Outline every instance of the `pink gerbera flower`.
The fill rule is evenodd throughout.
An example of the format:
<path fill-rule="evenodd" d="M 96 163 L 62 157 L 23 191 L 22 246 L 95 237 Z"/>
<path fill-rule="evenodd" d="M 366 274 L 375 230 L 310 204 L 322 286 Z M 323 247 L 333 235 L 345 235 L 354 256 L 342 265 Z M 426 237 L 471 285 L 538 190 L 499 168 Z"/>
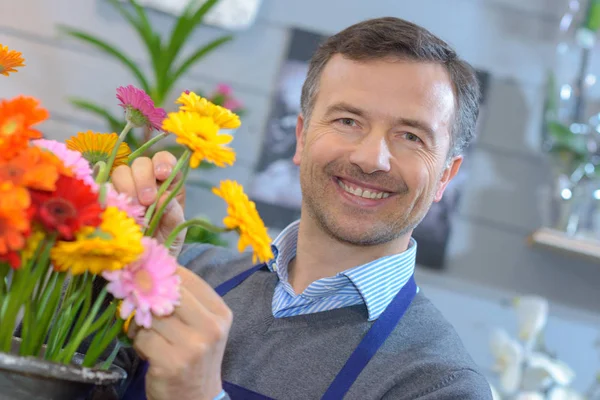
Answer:
<path fill-rule="evenodd" d="M 107 290 L 115 297 L 123 300 L 120 309 L 120 318 L 127 319 L 134 311 L 136 325 L 151 328 L 152 316 L 167 316 L 173 312 L 175 306 L 179 304 L 181 279 L 177 273 L 178 262 L 169 254 L 167 249 L 153 238 L 143 237 L 142 242 L 145 249 L 144 253 L 139 259 L 120 270 L 103 272 L 102 276 L 108 281 Z"/>
<path fill-rule="evenodd" d="M 134 202 L 132 198 L 125 193 L 120 193 L 115 190 L 112 184 L 107 183 L 106 203 L 106 207 L 113 206 L 125 212 L 130 217 L 134 219 L 140 226 L 146 226 L 145 215 L 145 207 Z"/>
<path fill-rule="evenodd" d="M 126 87 L 119 87 L 117 90 L 117 99 L 121 102 L 120 106 L 124 108 L 127 121 L 136 127 L 142 127 L 146 126 L 155 130 L 161 130 L 162 123 L 166 116 L 165 109 L 155 107 L 154 102 L 149 95 L 142 90 L 130 85 Z"/>
<path fill-rule="evenodd" d="M 74 175 L 77 179 L 81 180 L 93 189 L 97 191 L 97 185 L 93 177 L 93 172 L 88 161 L 83 156 L 80 152 L 68 149 L 66 144 L 57 141 L 44 139 L 38 139 L 32 141 L 33 144 L 39 147 L 47 150 L 51 152 L 63 162 L 66 167 L 72 170 Z"/>

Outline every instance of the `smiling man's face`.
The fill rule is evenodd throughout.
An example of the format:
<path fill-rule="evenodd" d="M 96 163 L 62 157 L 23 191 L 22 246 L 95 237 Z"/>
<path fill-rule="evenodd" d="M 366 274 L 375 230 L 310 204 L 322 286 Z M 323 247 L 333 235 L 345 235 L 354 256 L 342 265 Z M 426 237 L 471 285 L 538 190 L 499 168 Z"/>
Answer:
<path fill-rule="evenodd" d="M 329 60 L 320 77 L 318 93 L 308 125 L 299 117 L 297 129 L 297 145 L 294 161 L 299 166 L 303 198 L 303 218 L 309 218 L 328 234 L 343 242 L 358 245 L 373 245 L 382 244 L 411 233 L 428 211 L 433 201 L 439 201 L 446 186 L 459 169 L 462 158 L 447 159 L 456 101 L 449 75 L 442 65 L 393 59 L 362 61 L 349 60 L 338 54 Z"/>

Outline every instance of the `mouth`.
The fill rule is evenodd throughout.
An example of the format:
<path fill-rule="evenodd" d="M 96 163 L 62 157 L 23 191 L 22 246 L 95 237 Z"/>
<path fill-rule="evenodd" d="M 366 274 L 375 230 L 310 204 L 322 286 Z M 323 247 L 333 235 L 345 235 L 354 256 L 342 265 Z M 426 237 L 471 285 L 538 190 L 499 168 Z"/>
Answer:
<path fill-rule="evenodd" d="M 379 200 L 380 201 L 384 200 L 390 197 L 393 193 L 369 186 L 368 187 L 354 182 L 349 181 L 339 177 L 334 178 L 340 188 L 346 193 L 357 199 L 363 199 L 375 201 Z"/>

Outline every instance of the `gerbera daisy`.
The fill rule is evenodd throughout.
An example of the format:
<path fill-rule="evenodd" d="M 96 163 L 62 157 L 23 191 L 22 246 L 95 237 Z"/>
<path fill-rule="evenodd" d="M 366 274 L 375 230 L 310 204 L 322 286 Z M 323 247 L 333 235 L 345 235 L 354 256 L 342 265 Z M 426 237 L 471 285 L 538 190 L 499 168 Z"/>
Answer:
<path fill-rule="evenodd" d="M 16 186 L 9 182 L 2 182 L 0 185 L 0 255 L 5 255 L 10 252 L 20 250 L 25 244 L 25 238 L 28 234 L 30 229 L 30 215 L 29 211 L 30 203 L 30 197 L 28 192 L 25 188 Z"/>
<path fill-rule="evenodd" d="M 177 272 L 178 265 L 176 260 L 170 256 L 167 249 L 155 239 L 145 236 L 142 240 L 145 251 L 139 259 L 119 270 L 103 272 L 102 276 L 108 281 L 107 290 L 117 298 L 123 300 L 120 307 L 120 318 L 127 319 L 134 311 L 136 324 L 150 329 L 153 315 L 160 317 L 171 314 L 175 306 L 179 304 L 180 295 L 179 290 L 181 280 Z"/>
<path fill-rule="evenodd" d="M 76 239 L 70 242 L 62 241 L 57 243 L 51 252 L 51 258 L 57 271 L 70 271 L 74 276 L 88 271 L 95 275 L 105 271 L 117 270 L 134 261 L 144 252 L 142 241 L 143 234 L 139 225 L 123 211 L 119 210 L 115 207 L 108 207 L 102 214 L 102 222 L 98 228 L 84 227 L 76 235 Z"/>
<path fill-rule="evenodd" d="M 58 178 L 60 161 L 50 153 L 43 150 L 37 147 L 27 147 L 12 158 L 4 161 L 0 158 L 0 181 L 10 181 L 17 186 L 21 186 L 33 189 L 52 191 L 55 189 L 55 183 Z M 55 160 L 50 159 L 55 158 Z"/>
<path fill-rule="evenodd" d="M 136 127 L 147 127 L 156 130 L 160 130 L 162 122 L 166 115 L 165 109 L 155 107 L 154 102 L 149 95 L 142 90 L 130 85 L 126 87 L 119 87 L 117 90 L 117 99 L 121 102 L 120 106 L 124 108 L 127 121 Z"/>
<path fill-rule="evenodd" d="M 72 240 L 77 232 L 84 226 L 96 227 L 100 224 L 102 211 L 98 199 L 98 194 L 88 185 L 78 179 L 61 175 L 56 182 L 56 190 L 52 192 L 34 190 L 30 191 L 33 207 L 35 211 L 35 219 L 41 223 L 47 230 L 59 232 L 59 238 L 65 240 Z"/>
<path fill-rule="evenodd" d="M 125 212 L 130 217 L 134 219 L 139 226 L 146 226 L 145 215 L 145 207 L 135 203 L 132 198 L 125 193 L 120 193 L 115 190 L 112 184 L 106 182 L 107 188 L 106 203 L 106 207 L 115 207 Z"/>
<path fill-rule="evenodd" d="M 48 151 L 61 160 L 63 165 L 70 171 L 70 174 L 64 171 L 60 171 L 62 175 L 73 176 L 95 189 L 97 188 L 90 165 L 80 152 L 68 149 L 66 144 L 57 141 L 44 139 L 39 139 L 31 142 L 35 145 Z"/>
<path fill-rule="evenodd" d="M 271 246 L 271 241 L 266 228 L 256 209 L 255 203 L 249 200 L 241 185 L 234 181 L 228 180 L 222 181 L 219 188 L 213 188 L 213 193 L 224 199 L 228 206 L 227 211 L 227 215 L 223 221 L 225 226 L 229 229 L 234 229 L 239 233 L 238 250 L 242 253 L 249 245 L 253 250 L 253 261 L 265 262 L 273 257 Z"/>
<path fill-rule="evenodd" d="M 180 110 L 184 111 L 195 112 L 202 116 L 208 117 L 212 118 L 219 127 L 223 129 L 233 129 L 238 128 L 241 124 L 240 118 L 236 114 L 225 108 L 214 104 L 205 98 L 199 96 L 193 92 L 188 93 L 184 92 L 175 103 L 181 104 Z"/>
<path fill-rule="evenodd" d="M 22 53 L 14 50 L 9 50 L 8 46 L 4 46 L 0 43 L 0 74 L 6 76 L 13 72 L 17 72 L 16 68 L 25 66 L 24 62 L 24 58 L 22 57 Z"/>
<path fill-rule="evenodd" d="M 190 167 L 197 168 L 201 161 L 211 162 L 220 167 L 233 164 L 235 160 L 235 153 L 232 148 L 225 146 L 233 140 L 233 136 L 226 134 L 218 134 L 219 128 L 217 124 L 210 118 L 201 116 L 193 112 L 180 111 L 175 113 L 169 113 L 163 124 L 163 129 L 176 135 L 176 142 L 185 145 L 193 152 L 190 161 Z"/>
<path fill-rule="evenodd" d="M 118 135 L 115 133 L 97 133 L 90 131 L 84 132 L 80 132 L 66 141 L 67 148 L 81 153 L 86 160 L 93 166 L 99 161 L 107 162 L 118 140 Z M 126 165 L 128 156 L 132 153 L 126 142 L 121 142 L 118 148 L 116 157 L 111 168 L 111 172 L 120 165 Z"/>
<path fill-rule="evenodd" d="M 31 127 L 47 119 L 49 115 L 48 111 L 43 108 L 39 107 L 39 101 L 32 97 L 20 96 L 11 100 L 0 100 L 0 158 L 8 159 L 12 157 L 22 149 L 27 147 L 29 139 L 33 139 L 42 138 L 42 133 Z"/>

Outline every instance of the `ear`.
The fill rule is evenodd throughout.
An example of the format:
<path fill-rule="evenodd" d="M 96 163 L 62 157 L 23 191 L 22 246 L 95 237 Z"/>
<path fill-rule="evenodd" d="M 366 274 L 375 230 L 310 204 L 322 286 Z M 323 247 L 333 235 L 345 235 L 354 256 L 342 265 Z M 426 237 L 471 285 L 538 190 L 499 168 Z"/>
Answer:
<path fill-rule="evenodd" d="M 305 135 L 304 134 L 304 118 L 302 114 L 299 114 L 298 116 L 296 128 L 296 150 L 293 159 L 294 164 L 299 166 L 300 164 L 302 153 L 304 146 Z"/>
<path fill-rule="evenodd" d="M 459 170 L 463 160 L 463 156 L 457 156 L 452 159 L 444 171 L 438 184 L 438 188 L 434 198 L 434 202 L 438 202 L 442 199 L 444 191 L 451 180 L 455 177 Z"/>

